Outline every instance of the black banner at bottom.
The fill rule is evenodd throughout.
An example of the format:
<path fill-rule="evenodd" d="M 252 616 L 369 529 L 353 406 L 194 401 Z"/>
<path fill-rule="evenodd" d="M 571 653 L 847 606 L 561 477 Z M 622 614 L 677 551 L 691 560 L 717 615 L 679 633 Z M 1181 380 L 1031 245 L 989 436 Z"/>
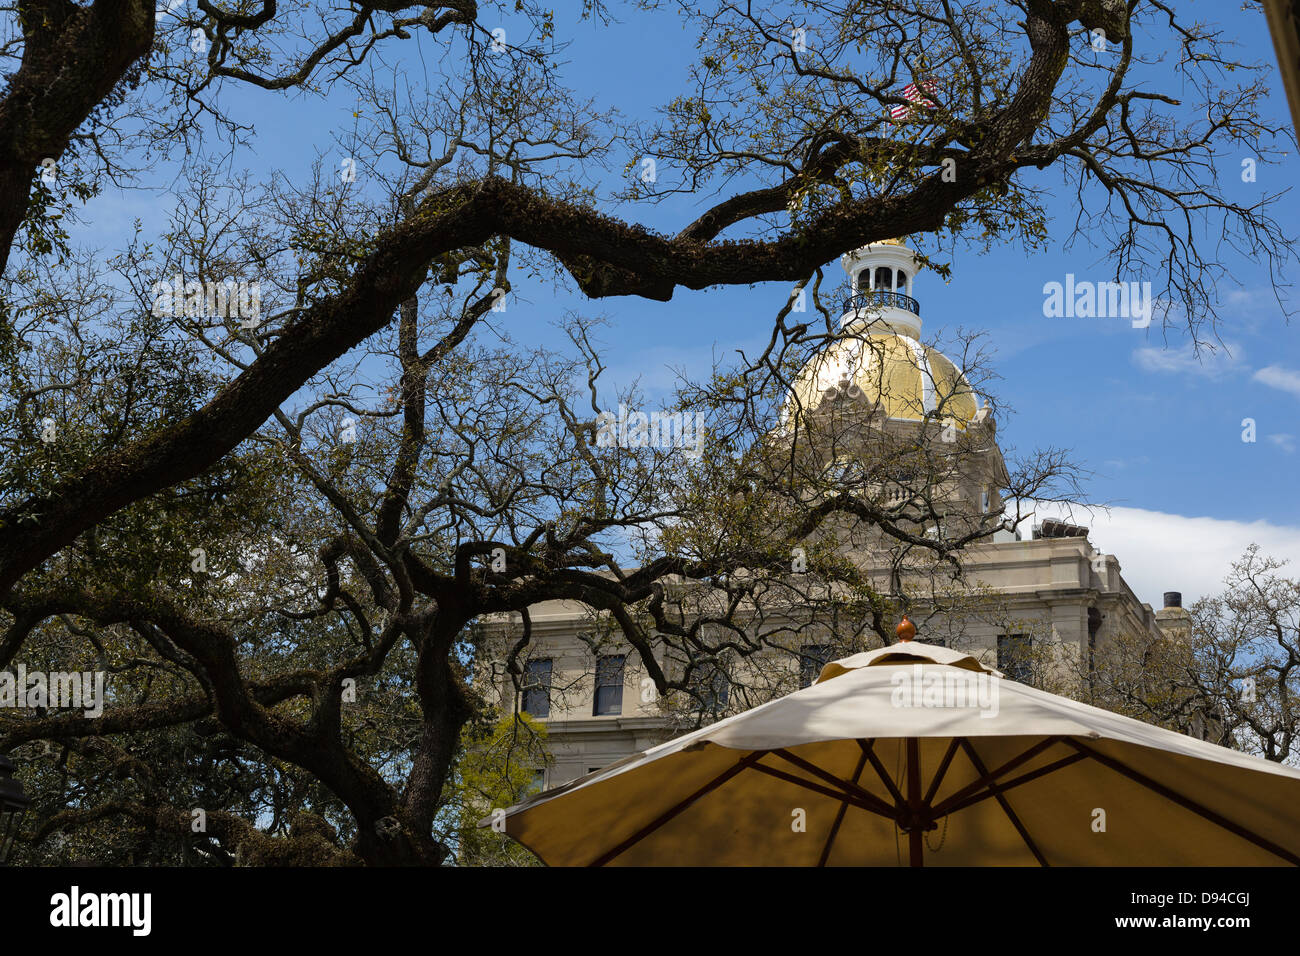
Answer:
<path fill-rule="evenodd" d="M 0 869 L 0 936 L 8 947 L 46 936 L 129 945 L 157 941 L 213 944 L 285 941 L 341 945 L 404 937 L 452 942 L 465 934 L 518 935 L 521 943 L 554 934 L 557 942 L 613 931 L 659 943 L 765 937 L 776 920 L 802 934 L 826 921 L 860 920 L 869 933 L 883 915 L 895 920 L 891 930 L 928 934 L 1051 931 L 1055 939 L 1135 936 L 1173 941 L 1194 933 L 1227 945 L 1262 930 L 1271 937 L 1293 926 L 1300 872 L 1295 869 L 928 869 L 924 870 L 664 869 L 563 870 L 559 869 L 101 869 L 76 867 L 61 869 Z"/>

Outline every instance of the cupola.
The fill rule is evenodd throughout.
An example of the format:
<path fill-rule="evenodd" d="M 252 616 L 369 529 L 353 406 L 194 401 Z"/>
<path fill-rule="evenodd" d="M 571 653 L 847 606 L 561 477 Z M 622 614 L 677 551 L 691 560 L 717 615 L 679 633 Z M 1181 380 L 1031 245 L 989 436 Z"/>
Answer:
<path fill-rule="evenodd" d="M 900 240 L 886 240 L 861 247 L 841 257 L 841 264 L 850 277 L 852 285 L 851 295 L 845 302 L 841 325 L 842 329 L 857 323 L 881 326 L 914 339 L 919 337 L 921 322 L 919 304 L 913 295 L 913 285 L 919 264 L 914 252 Z"/>

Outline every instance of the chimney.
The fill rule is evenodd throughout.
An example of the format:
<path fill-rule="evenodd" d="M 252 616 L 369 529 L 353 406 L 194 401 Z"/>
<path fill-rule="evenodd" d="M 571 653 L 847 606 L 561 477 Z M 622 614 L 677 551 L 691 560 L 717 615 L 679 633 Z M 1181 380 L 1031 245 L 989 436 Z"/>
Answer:
<path fill-rule="evenodd" d="M 1155 613 L 1156 624 L 1162 633 L 1166 636 L 1175 640 L 1185 638 L 1189 633 L 1192 621 L 1191 616 L 1182 606 L 1182 593 L 1177 591 L 1169 591 L 1163 593 L 1163 608 Z"/>

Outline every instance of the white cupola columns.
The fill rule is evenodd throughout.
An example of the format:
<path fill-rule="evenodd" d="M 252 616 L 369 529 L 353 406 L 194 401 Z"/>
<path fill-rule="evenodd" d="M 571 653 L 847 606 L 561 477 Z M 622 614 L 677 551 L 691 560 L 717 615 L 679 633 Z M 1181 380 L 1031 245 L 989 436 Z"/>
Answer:
<path fill-rule="evenodd" d="M 920 265 L 913 251 L 898 240 L 868 244 L 841 257 L 841 265 L 850 276 L 852 284 L 852 297 L 846 302 L 840 328 L 860 323 L 864 325 L 883 325 L 896 332 L 914 339 L 919 338 L 921 323 L 918 305 L 913 296 L 913 282 Z"/>

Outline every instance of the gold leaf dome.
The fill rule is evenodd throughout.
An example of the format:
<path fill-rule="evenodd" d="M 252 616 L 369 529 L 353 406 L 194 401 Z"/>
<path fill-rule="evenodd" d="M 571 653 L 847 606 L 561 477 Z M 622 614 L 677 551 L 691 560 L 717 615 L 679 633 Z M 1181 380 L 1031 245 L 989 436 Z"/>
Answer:
<path fill-rule="evenodd" d="M 964 376 L 946 356 L 906 335 L 891 331 L 846 335 L 812 358 L 796 377 L 788 403 L 795 413 L 808 414 L 829 398 L 844 396 L 879 406 L 890 420 L 921 421 L 929 418 L 950 419 L 962 430 L 978 411 L 975 395 Z"/>

